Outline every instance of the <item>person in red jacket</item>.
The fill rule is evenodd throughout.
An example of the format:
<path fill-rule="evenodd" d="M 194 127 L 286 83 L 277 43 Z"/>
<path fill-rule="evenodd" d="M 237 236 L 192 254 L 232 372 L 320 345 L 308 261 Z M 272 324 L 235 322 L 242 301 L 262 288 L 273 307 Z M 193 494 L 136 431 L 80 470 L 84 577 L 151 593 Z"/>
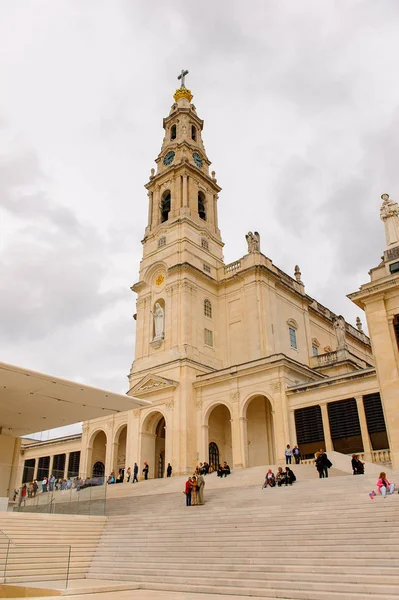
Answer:
<path fill-rule="evenodd" d="M 186 506 L 191 506 L 191 496 L 192 486 L 191 477 L 189 477 L 185 484 L 185 492 L 184 492 L 186 496 Z"/>

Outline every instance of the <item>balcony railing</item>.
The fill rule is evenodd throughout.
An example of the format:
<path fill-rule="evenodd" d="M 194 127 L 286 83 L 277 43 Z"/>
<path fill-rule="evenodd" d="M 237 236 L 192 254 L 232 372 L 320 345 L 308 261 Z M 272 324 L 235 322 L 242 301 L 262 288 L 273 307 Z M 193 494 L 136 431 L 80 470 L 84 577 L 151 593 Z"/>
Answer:
<path fill-rule="evenodd" d="M 241 267 L 241 260 L 238 260 L 225 266 L 225 274 L 229 274 L 239 270 Z"/>

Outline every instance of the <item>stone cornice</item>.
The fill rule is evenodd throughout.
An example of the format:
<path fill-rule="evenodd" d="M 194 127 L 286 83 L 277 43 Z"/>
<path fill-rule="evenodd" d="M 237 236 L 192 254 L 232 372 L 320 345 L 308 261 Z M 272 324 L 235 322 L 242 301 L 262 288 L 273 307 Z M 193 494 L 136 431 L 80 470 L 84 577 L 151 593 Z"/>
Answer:
<path fill-rule="evenodd" d="M 286 391 L 286 395 L 291 395 L 302 392 L 317 388 L 340 384 L 340 383 L 363 378 L 376 376 L 376 369 L 373 367 L 365 369 L 323 379 L 322 381 L 306 383 L 288 387 Z"/>
<path fill-rule="evenodd" d="M 204 172 L 194 165 L 193 165 L 188 159 L 177 164 L 172 165 L 160 173 L 154 175 L 147 184 L 143 186 L 149 191 L 155 184 L 160 185 L 163 179 L 167 179 L 171 177 L 175 178 L 179 176 L 177 171 L 186 169 L 190 171 L 190 175 L 200 176 L 206 180 L 210 186 L 219 193 L 222 189 L 209 174 Z M 175 147 L 179 147 L 186 144 L 190 150 L 194 150 L 187 142 L 182 142 Z M 163 155 L 163 151 L 156 160 L 155 162 L 159 161 Z M 210 164 L 207 158 L 207 162 Z"/>
<path fill-rule="evenodd" d="M 273 369 L 281 367 L 293 370 L 305 377 L 321 380 L 325 379 L 325 376 L 311 369 L 307 366 L 292 359 L 281 353 L 280 353 L 233 366 L 197 376 L 197 381 L 192 385 L 197 388 L 209 385 L 226 380 L 231 380 L 232 377 L 240 377 L 246 375 Z"/>
<path fill-rule="evenodd" d="M 371 297 L 375 297 L 380 293 L 382 297 L 386 293 L 399 286 L 399 275 L 393 277 L 391 276 L 381 279 L 362 285 L 360 289 L 356 292 L 347 295 L 347 297 L 359 306 L 362 302 L 361 301 Z"/>

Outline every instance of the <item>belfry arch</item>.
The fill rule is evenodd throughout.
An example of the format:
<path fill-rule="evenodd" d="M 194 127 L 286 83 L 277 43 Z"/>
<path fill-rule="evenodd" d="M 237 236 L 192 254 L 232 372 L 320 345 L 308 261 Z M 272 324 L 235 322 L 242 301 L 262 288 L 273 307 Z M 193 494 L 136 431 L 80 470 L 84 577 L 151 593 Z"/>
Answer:
<path fill-rule="evenodd" d="M 274 431 L 272 406 L 269 399 L 263 395 L 257 395 L 250 398 L 244 407 L 244 417 L 246 420 L 246 452 L 245 463 L 247 467 L 275 464 L 275 450 Z"/>
<path fill-rule="evenodd" d="M 149 414 L 144 420 L 141 429 L 141 462 L 140 469 L 143 470 L 143 463 L 147 462 L 149 466 L 149 478 L 159 478 L 164 477 L 166 461 L 166 421 L 164 416 L 160 411 L 156 411 Z"/>

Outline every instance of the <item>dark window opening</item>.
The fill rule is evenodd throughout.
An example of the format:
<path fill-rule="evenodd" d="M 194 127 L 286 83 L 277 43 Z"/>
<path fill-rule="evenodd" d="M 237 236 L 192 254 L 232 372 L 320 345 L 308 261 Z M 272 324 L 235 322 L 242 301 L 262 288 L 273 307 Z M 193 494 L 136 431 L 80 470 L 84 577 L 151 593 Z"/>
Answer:
<path fill-rule="evenodd" d="M 172 140 L 176 139 L 177 133 L 176 125 L 173 125 L 171 128 L 171 132 L 170 139 Z"/>
<path fill-rule="evenodd" d="M 200 191 L 198 194 L 198 212 L 199 216 L 202 220 L 206 220 L 205 197 L 204 193 Z"/>
<path fill-rule="evenodd" d="M 196 129 L 194 125 L 192 125 L 191 130 L 191 137 L 193 141 L 196 141 L 197 137 L 197 133 Z"/>
<path fill-rule="evenodd" d="M 24 461 L 23 477 L 22 482 L 23 483 L 29 483 L 33 481 L 34 472 L 35 464 L 35 459 L 29 459 Z"/>
<path fill-rule="evenodd" d="M 331 435 L 335 451 L 347 454 L 351 454 L 364 451 L 361 433 L 360 423 L 358 414 L 356 400 L 353 398 L 330 403 L 327 404 Z"/>
<path fill-rule="evenodd" d="M 394 317 L 393 324 L 394 329 L 397 343 L 399 349 L 399 315 L 395 315 Z"/>
<path fill-rule="evenodd" d="M 313 458 L 315 452 L 324 446 L 324 434 L 321 409 L 319 405 L 315 405 L 295 410 L 295 425 L 298 445 L 301 451 L 301 455 L 303 459 Z"/>
<path fill-rule="evenodd" d="M 161 203 L 161 222 L 164 222 L 168 220 L 168 216 L 171 208 L 171 195 L 169 191 L 168 191 L 164 193 Z"/>
<path fill-rule="evenodd" d="M 92 476 L 95 477 L 104 477 L 105 470 L 104 463 L 103 463 L 100 461 L 99 461 L 94 464 L 93 469 Z"/>
<path fill-rule="evenodd" d="M 365 412 L 368 432 L 373 450 L 389 449 L 389 444 L 387 435 L 384 414 L 379 392 L 374 394 L 370 394 L 363 397 L 364 408 Z"/>
<path fill-rule="evenodd" d="M 45 477 L 49 477 L 50 456 L 45 456 L 47 457 L 39 457 L 37 476 L 38 481 L 45 479 L 43 478 Z"/>
<path fill-rule="evenodd" d="M 393 274 L 399 272 L 399 262 L 394 262 L 396 263 L 391 263 L 389 266 L 390 273 Z"/>
<path fill-rule="evenodd" d="M 79 475 L 80 457 L 80 451 L 70 452 L 68 467 L 68 471 L 67 476 L 70 478 L 76 477 Z"/>
<path fill-rule="evenodd" d="M 53 461 L 53 467 L 52 474 L 54 474 L 55 478 L 58 479 L 64 479 L 65 463 L 66 459 L 66 455 L 65 454 L 61 454 L 59 455 L 55 455 Z"/>

